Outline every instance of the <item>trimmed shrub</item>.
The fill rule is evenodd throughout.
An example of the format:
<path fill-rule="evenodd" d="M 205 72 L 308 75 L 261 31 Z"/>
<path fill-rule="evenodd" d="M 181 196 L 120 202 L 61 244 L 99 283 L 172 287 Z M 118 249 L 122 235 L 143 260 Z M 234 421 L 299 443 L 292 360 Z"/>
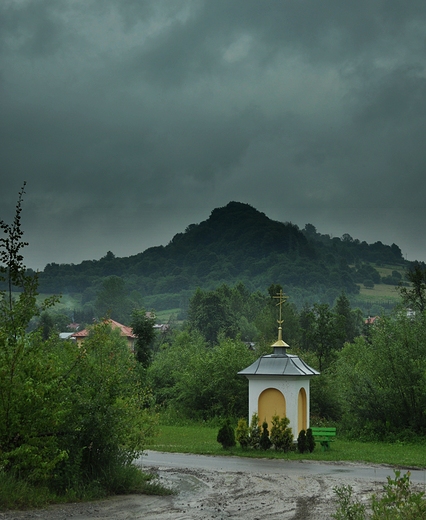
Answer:
<path fill-rule="evenodd" d="M 238 422 L 236 430 L 236 439 L 237 441 L 240 445 L 242 449 L 246 449 L 249 445 L 250 441 L 249 430 L 247 422 L 245 419 L 241 418 Z"/>
<path fill-rule="evenodd" d="M 221 444 L 224 449 L 227 449 L 236 445 L 235 438 L 235 433 L 233 428 L 230 423 L 230 419 L 226 419 L 225 421 L 219 430 L 217 437 L 217 441 Z"/>
<path fill-rule="evenodd" d="M 279 416 L 272 416 L 272 423 L 270 439 L 272 443 L 276 450 L 287 452 L 290 451 L 293 443 L 293 437 L 292 430 L 289 426 L 290 422 L 287 417 L 280 418 Z"/>
<path fill-rule="evenodd" d="M 251 420 L 249 432 L 250 438 L 249 445 L 254 449 L 259 449 L 260 447 L 261 429 L 259 425 L 259 416 L 255 413 L 254 413 Z"/>
<path fill-rule="evenodd" d="M 314 451 L 316 443 L 312 433 L 312 429 L 310 428 L 308 428 L 306 432 L 306 441 L 308 450 L 311 454 Z"/>
<path fill-rule="evenodd" d="M 309 451 L 307 443 L 306 432 L 302 429 L 299 433 L 297 440 L 297 447 L 299 452 L 302 453 Z"/>
<path fill-rule="evenodd" d="M 268 423 L 265 420 L 262 425 L 262 433 L 260 439 L 260 448 L 263 450 L 267 450 L 271 448 L 272 443 L 269 437 Z"/>

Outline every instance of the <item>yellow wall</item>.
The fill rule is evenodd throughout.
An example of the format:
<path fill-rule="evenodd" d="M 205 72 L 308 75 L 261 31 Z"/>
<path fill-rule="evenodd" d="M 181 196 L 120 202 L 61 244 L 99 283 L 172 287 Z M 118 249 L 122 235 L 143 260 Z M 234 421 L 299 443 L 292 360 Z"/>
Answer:
<path fill-rule="evenodd" d="M 302 429 L 307 430 L 307 400 L 305 388 L 301 388 L 299 392 L 298 399 L 298 430 L 297 435 Z"/>
<path fill-rule="evenodd" d="M 284 395 L 278 390 L 274 388 L 268 388 L 261 393 L 258 400 L 258 414 L 261 425 L 265 419 L 269 426 L 269 428 L 271 424 L 273 415 L 277 415 L 281 418 L 286 416 L 286 403 Z"/>

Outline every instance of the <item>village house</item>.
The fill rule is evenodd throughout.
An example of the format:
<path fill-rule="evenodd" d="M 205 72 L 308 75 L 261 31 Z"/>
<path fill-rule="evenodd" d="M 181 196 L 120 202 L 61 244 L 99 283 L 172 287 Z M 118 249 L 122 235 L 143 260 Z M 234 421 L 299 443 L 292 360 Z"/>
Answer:
<path fill-rule="evenodd" d="M 134 346 L 136 337 L 133 333 L 132 328 L 121 324 L 111 319 L 108 319 L 104 322 L 109 324 L 112 329 L 119 329 L 121 336 L 126 338 L 128 346 L 131 351 L 134 351 Z M 84 329 L 80 331 L 72 334 L 71 334 L 70 338 L 76 341 L 79 347 L 90 334 L 90 329 Z"/>

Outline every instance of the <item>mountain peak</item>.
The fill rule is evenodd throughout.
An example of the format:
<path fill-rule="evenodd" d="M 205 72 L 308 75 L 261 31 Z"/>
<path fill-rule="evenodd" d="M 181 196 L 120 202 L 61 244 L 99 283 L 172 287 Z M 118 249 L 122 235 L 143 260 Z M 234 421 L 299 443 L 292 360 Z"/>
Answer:
<path fill-rule="evenodd" d="M 217 208 L 212 211 L 209 220 L 212 219 L 214 220 L 218 218 L 233 216 L 240 218 L 245 216 L 248 217 L 248 216 L 257 217 L 262 216 L 267 218 L 265 214 L 260 212 L 248 203 L 244 203 L 235 201 L 230 201 L 226 206 Z"/>

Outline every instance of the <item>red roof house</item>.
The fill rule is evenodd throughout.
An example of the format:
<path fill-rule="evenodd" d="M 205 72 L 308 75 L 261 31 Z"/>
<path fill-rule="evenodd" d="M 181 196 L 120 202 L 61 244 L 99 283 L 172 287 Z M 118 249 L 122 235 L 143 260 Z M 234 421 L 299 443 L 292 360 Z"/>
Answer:
<path fill-rule="evenodd" d="M 132 328 L 121 324 L 111 319 L 107 319 L 104 323 L 108 323 L 112 329 L 119 329 L 122 337 L 126 337 L 129 347 L 133 352 L 134 348 L 134 344 L 136 337 L 133 333 Z M 90 329 L 85 329 L 83 330 L 72 334 L 71 338 L 75 339 L 78 345 L 81 345 L 85 339 L 90 335 Z"/>

